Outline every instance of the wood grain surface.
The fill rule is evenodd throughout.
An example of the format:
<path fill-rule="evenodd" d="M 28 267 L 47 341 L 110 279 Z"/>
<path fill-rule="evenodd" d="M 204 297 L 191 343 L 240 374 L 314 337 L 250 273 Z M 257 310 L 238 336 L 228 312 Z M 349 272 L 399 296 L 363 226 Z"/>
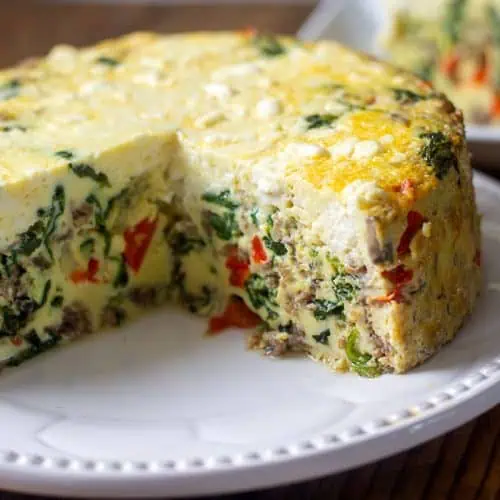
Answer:
<path fill-rule="evenodd" d="M 325 478 L 261 491 L 256 491 L 224 497 L 229 500 L 317 500 L 500 500 L 500 406 L 472 422 L 444 436 L 409 451 L 346 473 Z M 55 43 L 89 44 L 101 39 L 140 29 L 167 32 L 207 29 L 236 29 L 251 25 L 263 30 L 286 33 L 294 33 L 312 8 L 302 5 L 227 5 L 211 6 L 105 5 L 87 4 L 70 5 L 28 0 L 0 0 L 0 66 L 6 66 L 26 57 L 43 54 Z M 0 491 L 0 500 L 19 500 L 31 498 L 24 495 Z"/>

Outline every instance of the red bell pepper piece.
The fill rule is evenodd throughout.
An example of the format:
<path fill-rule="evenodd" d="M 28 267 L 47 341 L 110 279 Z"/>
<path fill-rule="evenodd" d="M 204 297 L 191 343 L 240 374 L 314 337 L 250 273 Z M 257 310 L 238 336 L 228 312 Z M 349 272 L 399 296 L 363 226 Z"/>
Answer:
<path fill-rule="evenodd" d="M 383 277 L 389 280 L 392 284 L 400 286 L 404 284 L 408 283 L 412 280 L 413 276 L 413 270 L 405 268 L 405 266 L 401 264 L 394 268 L 389 270 L 384 271 L 381 273 Z"/>
<path fill-rule="evenodd" d="M 410 246 L 411 242 L 416 234 L 420 230 L 427 219 L 423 215 L 418 212 L 414 211 L 410 211 L 407 216 L 407 226 L 401 237 L 397 250 L 397 255 L 402 256 L 406 254 L 410 251 Z"/>
<path fill-rule="evenodd" d="M 492 117 L 496 117 L 500 116 L 500 92 L 498 92 L 493 96 L 493 100 L 490 107 L 490 114 Z"/>
<path fill-rule="evenodd" d="M 444 57 L 441 61 L 440 68 L 443 73 L 451 80 L 456 80 L 460 61 L 459 57 L 456 51 L 452 51 Z"/>
<path fill-rule="evenodd" d="M 125 260 L 128 265 L 134 272 L 138 272 L 140 269 L 144 260 L 145 255 L 152 240 L 157 224 L 157 219 L 151 220 L 145 218 L 135 225 L 134 227 L 126 229 L 124 234 L 125 246 L 124 254 Z"/>
<path fill-rule="evenodd" d="M 263 263 L 267 261 L 267 256 L 262 240 L 258 236 L 254 236 L 252 240 L 252 258 L 255 263 L 259 264 Z"/>
<path fill-rule="evenodd" d="M 487 62 L 486 55 L 483 51 L 479 58 L 478 62 L 478 66 L 472 77 L 472 83 L 476 85 L 483 85 L 487 83 L 488 77 L 488 67 Z"/>
<path fill-rule="evenodd" d="M 259 325 L 262 321 L 259 316 L 249 309 L 243 301 L 243 300 L 237 297 L 231 297 L 225 310 L 220 316 L 211 317 L 209 324 L 209 333 L 214 334 L 231 327 L 246 328 L 251 328 Z"/>
<path fill-rule="evenodd" d="M 88 282 L 93 283 L 98 283 L 99 281 L 96 277 L 100 266 L 99 261 L 91 257 L 88 262 L 86 270 L 76 270 L 71 273 L 70 278 L 72 282 L 76 284 Z"/>
<path fill-rule="evenodd" d="M 397 286 L 391 291 L 391 292 L 386 295 L 377 297 L 374 297 L 370 299 L 372 303 L 388 303 L 393 301 L 399 303 L 403 302 L 404 300 L 401 287 Z"/>
<path fill-rule="evenodd" d="M 233 247 L 230 252 L 226 260 L 225 264 L 226 268 L 230 271 L 229 281 L 231 285 L 237 287 L 242 288 L 246 280 L 250 273 L 250 264 L 248 260 L 240 257 L 238 254 L 238 247 Z"/>

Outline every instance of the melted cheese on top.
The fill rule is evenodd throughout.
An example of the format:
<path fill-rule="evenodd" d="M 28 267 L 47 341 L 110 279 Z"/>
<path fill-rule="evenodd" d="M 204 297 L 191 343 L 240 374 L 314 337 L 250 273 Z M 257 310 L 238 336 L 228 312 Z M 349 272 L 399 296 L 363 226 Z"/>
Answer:
<path fill-rule="evenodd" d="M 277 39 L 284 52 L 273 56 L 263 52 L 248 33 L 192 34 L 169 36 L 139 33 L 80 50 L 67 46 L 55 47 L 47 57 L 0 73 L 0 240 L 4 242 L 29 224 L 37 208 L 47 204 L 55 181 L 66 182 L 69 161 L 55 154 L 59 151 L 70 151 L 79 162 L 89 162 L 107 175 L 116 192 L 150 164 L 164 165 L 172 150 L 179 149 L 196 163 L 202 175 L 206 164 L 218 164 L 218 175 L 213 184 L 229 185 L 237 172 L 262 196 L 275 196 L 286 183 L 306 183 L 313 189 L 338 193 L 355 181 L 369 181 L 388 191 L 406 179 L 412 180 L 419 197 L 436 187 L 437 179 L 420 154 L 422 132 L 440 130 L 447 134 L 458 149 L 464 137 L 460 114 L 446 109 L 447 101 L 414 76 L 330 42 L 302 43 L 288 38 Z M 419 102 L 403 103 L 394 96 L 399 88 L 408 89 L 422 97 Z"/>

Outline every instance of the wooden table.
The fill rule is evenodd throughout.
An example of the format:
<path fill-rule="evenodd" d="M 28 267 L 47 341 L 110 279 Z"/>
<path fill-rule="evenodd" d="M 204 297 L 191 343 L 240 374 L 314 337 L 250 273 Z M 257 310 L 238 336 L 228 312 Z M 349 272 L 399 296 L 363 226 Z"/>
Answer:
<path fill-rule="evenodd" d="M 500 405 L 488 413 L 451 433 L 412 450 L 347 473 L 279 488 L 226 497 L 232 499 L 252 499 L 281 500 L 285 499 L 408 500 L 500 500 Z M 251 25 L 263 30 L 287 33 L 293 33 L 311 10 L 311 6 L 297 5 L 254 6 L 250 5 L 228 6 L 135 6 L 57 5 L 27 0 L 0 0 L 0 67 L 28 56 L 44 54 L 54 43 L 66 42 L 79 45 L 91 43 L 100 39 L 138 29 L 148 29 L 167 32 L 201 29 L 221 29 L 240 28 Z M 0 500 L 19 500 L 27 496 L 0 492 Z"/>

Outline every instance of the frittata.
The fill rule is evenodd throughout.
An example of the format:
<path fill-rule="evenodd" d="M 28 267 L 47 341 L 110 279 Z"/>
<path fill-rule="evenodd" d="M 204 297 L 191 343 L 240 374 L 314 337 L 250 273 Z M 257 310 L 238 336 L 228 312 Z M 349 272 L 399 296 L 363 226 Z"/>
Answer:
<path fill-rule="evenodd" d="M 214 334 L 230 326 L 257 328 L 249 337 L 249 345 L 275 357 L 289 351 L 301 351 L 339 371 L 350 370 L 369 377 L 387 371 L 403 372 L 423 361 L 452 339 L 472 308 L 480 286 L 479 228 L 461 114 L 443 95 L 415 76 L 330 42 L 310 43 L 248 31 L 237 33 L 201 33 L 166 36 L 137 33 L 81 50 L 68 46 L 56 46 L 46 58 L 29 61 L 0 73 L 0 365 L 15 365 L 47 349 L 104 327 L 120 325 L 148 307 L 172 300 L 210 318 L 208 330 Z"/>
<path fill-rule="evenodd" d="M 415 2 L 404 0 L 387 0 L 389 4 L 393 20 L 387 43 L 388 55 L 392 62 L 418 74 L 423 78 L 433 82 L 438 89 L 446 93 L 451 100 L 464 111 L 466 121 L 478 124 L 498 123 L 500 119 L 500 2 L 495 0 L 426 0 Z"/>

